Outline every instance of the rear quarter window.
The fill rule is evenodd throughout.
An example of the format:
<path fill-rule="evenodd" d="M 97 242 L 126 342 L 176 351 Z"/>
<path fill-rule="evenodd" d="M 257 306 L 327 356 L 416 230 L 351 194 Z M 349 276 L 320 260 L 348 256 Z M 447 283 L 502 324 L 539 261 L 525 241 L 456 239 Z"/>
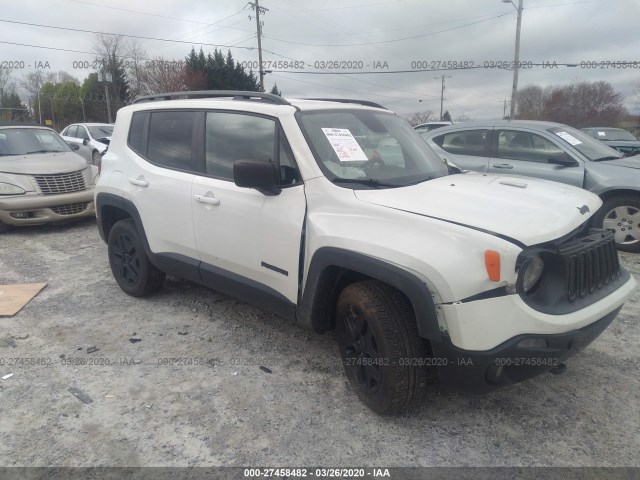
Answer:
<path fill-rule="evenodd" d="M 142 156 L 146 156 L 146 145 L 143 144 L 144 131 L 147 123 L 148 113 L 146 112 L 133 113 L 129 131 L 128 142 L 129 147 L 135 152 Z"/>

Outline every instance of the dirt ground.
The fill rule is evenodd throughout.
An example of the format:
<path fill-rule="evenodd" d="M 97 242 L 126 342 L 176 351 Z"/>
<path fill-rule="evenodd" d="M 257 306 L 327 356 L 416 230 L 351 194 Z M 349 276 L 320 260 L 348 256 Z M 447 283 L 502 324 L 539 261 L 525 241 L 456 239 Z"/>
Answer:
<path fill-rule="evenodd" d="M 71 225 L 17 229 L 0 236 L 0 283 L 48 282 L 48 286 L 14 318 L 0 318 L 0 377 L 13 372 L 13 377 L 0 381 L 0 466 L 10 466 L 574 466 L 640 466 L 640 291 L 629 300 L 613 324 L 587 349 L 569 361 L 564 375 L 547 375 L 486 395 L 476 397 L 435 386 L 419 411 L 396 417 L 377 416 L 360 403 L 346 381 L 332 336 L 320 336 L 253 307 L 188 282 L 168 279 L 162 292 L 146 299 L 129 298 L 117 286 L 108 267 L 105 244 L 100 240 L 94 219 Z M 639 277 L 640 255 L 622 254 L 623 264 Z M 86 404 L 68 390 L 74 387 L 86 395 L 93 401 Z"/>

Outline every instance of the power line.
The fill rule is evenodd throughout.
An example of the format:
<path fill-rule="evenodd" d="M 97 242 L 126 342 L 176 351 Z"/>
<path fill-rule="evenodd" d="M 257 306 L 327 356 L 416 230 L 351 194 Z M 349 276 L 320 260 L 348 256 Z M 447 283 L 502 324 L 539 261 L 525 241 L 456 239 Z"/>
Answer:
<path fill-rule="evenodd" d="M 389 1 L 374 3 L 362 4 L 349 6 L 335 7 L 330 8 L 306 10 L 312 12 L 324 11 L 339 10 L 349 9 L 356 8 L 369 7 L 387 4 L 399 3 L 407 0 L 392 0 L 394 1 Z M 300 10 L 293 10 L 289 11 L 285 10 L 279 10 L 282 12 L 300 12 Z"/>
<path fill-rule="evenodd" d="M 376 45 L 390 43 L 419 38 L 421 38 L 437 34 L 459 29 L 499 18 L 509 14 L 511 14 L 508 12 L 482 20 L 469 23 L 459 26 L 434 32 L 401 38 L 382 41 L 345 44 L 314 44 L 297 42 L 279 39 L 274 37 L 265 35 L 269 39 L 289 44 L 309 46 L 330 47 L 348 47 L 355 46 Z"/>
<path fill-rule="evenodd" d="M 235 47 L 231 45 L 223 44 L 216 44 L 200 42 L 175 40 L 126 34 L 95 31 L 67 27 L 63 27 L 39 24 L 9 20 L 0 19 L 0 22 L 45 28 L 68 31 L 73 31 L 82 33 L 99 34 L 113 36 L 119 36 L 123 37 L 157 41 L 193 45 L 199 45 L 230 48 L 239 48 L 249 50 L 254 50 L 256 47 Z"/>
<path fill-rule="evenodd" d="M 97 7 L 109 9 L 150 16 L 168 19 L 180 21 L 184 22 L 193 23 L 211 26 L 230 17 L 226 17 L 226 18 L 212 24 L 212 23 L 198 21 L 177 17 L 168 16 L 133 10 L 110 6 L 106 5 L 96 4 L 78 0 L 67 0 L 69 1 L 80 4 Z M 231 16 L 237 15 L 239 12 L 232 15 Z"/>

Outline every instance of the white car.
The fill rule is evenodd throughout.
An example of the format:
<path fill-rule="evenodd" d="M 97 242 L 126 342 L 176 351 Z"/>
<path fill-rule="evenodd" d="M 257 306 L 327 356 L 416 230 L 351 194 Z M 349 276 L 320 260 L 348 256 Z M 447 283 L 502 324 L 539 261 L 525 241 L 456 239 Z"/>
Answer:
<path fill-rule="evenodd" d="M 100 161 L 102 153 L 106 150 L 109 145 L 113 131 L 114 126 L 112 124 L 92 123 L 80 123 L 67 126 L 60 134 L 66 141 L 71 142 L 81 143 L 90 149 L 92 158 L 90 162 L 94 165 L 98 165 Z"/>
<path fill-rule="evenodd" d="M 451 175 L 447 167 L 403 119 L 376 104 L 346 100 L 288 100 L 266 93 L 225 91 L 221 92 L 183 92 L 144 97 L 119 111 L 112 141 L 103 161 L 95 198 L 100 234 L 108 246 L 108 257 L 115 280 L 126 294 L 140 297 L 161 289 L 165 273 L 196 282 L 255 304 L 320 333 L 334 330 L 347 376 L 360 400 L 378 413 L 403 411 L 421 400 L 430 380 L 469 390 L 486 391 L 564 367 L 563 362 L 597 337 L 610 323 L 637 286 L 634 279 L 619 263 L 612 231 L 589 229 L 588 221 L 602 201 L 587 191 L 554 182 L 470 173 Z"/>

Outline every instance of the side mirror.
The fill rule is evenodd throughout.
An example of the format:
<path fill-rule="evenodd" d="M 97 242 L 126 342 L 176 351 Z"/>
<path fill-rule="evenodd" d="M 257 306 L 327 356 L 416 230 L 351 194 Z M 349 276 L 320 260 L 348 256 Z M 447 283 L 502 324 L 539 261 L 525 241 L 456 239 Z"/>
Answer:
<path fill-rule="evenodd" d="M 88 139 L 84 138 L 82 142 L 84 146 L 88 145 L 89 141 L 88 143 Z"/>
<path fill-rule="evenodd" d="M 274 163 L 269 162 L 246 160 L 239 160 L 234 162 L 233 167 L 233 172 L 234 182 L 237 186 L 245 188 L 253 188 L 268 196 L 277 195 L 282 191 L 276 181 L 276 167 Z"/>
<path fill-rule="evenodd" d="M 579 163 L 574 159 L 567 154 L 568 153 L 563 152 L 562 154 L 552 156 L 552 157 L 548 158 L 547 163 L 552 164 L 558 165 L 566 167 L 570 167 L 577 166 Z"/>
<path fill-rule="evenodd" d="M 446 166 L 449 174 L 460 174 L 465 172 L 459 167 L 453 163 L 448 160 L 447 158 L 443 157 L 442 158 L 443 162 Z"/>
<path fill-rule="evenodd" d="M 77 151 L 81 148 L 80 147 L 77 143 L 69 142 L 68 144 L 73 151 Z"/>

